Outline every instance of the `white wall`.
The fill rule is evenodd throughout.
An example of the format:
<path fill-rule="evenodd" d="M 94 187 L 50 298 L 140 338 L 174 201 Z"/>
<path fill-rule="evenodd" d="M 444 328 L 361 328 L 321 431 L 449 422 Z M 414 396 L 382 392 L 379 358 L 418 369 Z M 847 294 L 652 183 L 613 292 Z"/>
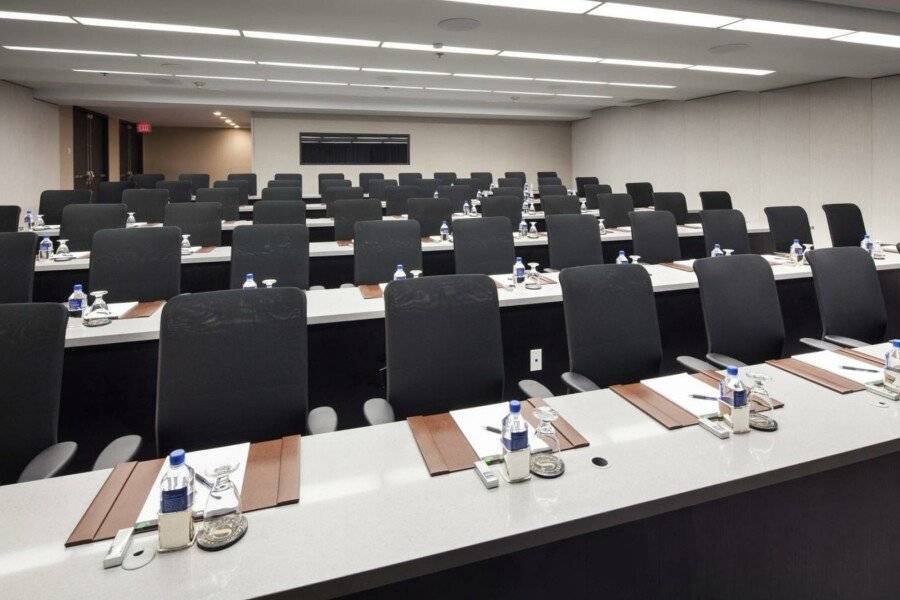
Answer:
<path fill-rule="evenodd" d="M 252 116 L 253 170 L 257 174 L 261 187 L 277 172 L 299 172 L 303 174 L 304 196 L 318 195 L 318 172 L 342 172 L 357 185 L 359 172 L 384 172 L 386 178 L 396 178 L 397 172 L 422 172 L 424 177 L 431 177 L 435 171 L 452 171 L 462 178 L 474 171 L 491 171 L 496 179 L 508 171 L 525 171 L 530 181 L 536 183 L 537 171 L 557 171 L 564 182 L 573 182 L 571 164 L 571 123 L 564 122 L 367 117 L 341 117 L 310 115 L 281 115 L 256 113 Z M 386 133 L 407 134 L 411 135 L 411 165 L 318 166 L 299 166 L 299 133 L 306 132 L 351 133 Z"/>
<path fill-rule="evenodd" d="M 798 204 L 807 208 L 817 245 L 830 245 L 822 203 L 853 202 L 860 205 L 869 231 L 883 240 L 900 241 L 900 76 L 875 80 L 843 79 L 761 93 L 735 93 L 686 102 L 662 102 L 634 108 L 615 108 L 596 111 L 593 117 L 573 124 L 573 167 L 575 176 L 595 175 L 621 192 L 629 181 L 651 181 L 656 191 L 684 191 L 691 208 L 699 208 L 699 191 L 720 189 L 730 191 L 737 209 L 743 210 L 749 223 L 765 223 L 764 206 Z"/>
<path fill-rule="evenodd" d="M 57 106 L 33 99 L 30 89 L 0 81 L 0 113 L 3 117 L 0 121 L 0 180 L 4 181 L 4 191 L 0 204 L 16 204 L 22 207 L 23 213 L 30 208 L 36 211 L 41 191 L 49 189 L 59 189 L 60 183 L 60 114 Z"/>

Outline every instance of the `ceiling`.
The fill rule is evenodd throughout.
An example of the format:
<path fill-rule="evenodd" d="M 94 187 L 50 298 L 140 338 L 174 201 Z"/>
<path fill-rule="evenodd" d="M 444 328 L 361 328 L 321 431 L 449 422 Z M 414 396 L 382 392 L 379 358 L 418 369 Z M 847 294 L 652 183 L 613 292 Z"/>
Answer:
<path fill-rule="evenodd" d="M 669 89 L 553 82 L 467 78 L 449 75 L 421 75 L 185 61 L 154 58 L 63 54 L 0 49 L 0 77 L 34 88 L 36 96 L 49 101 L 124 112 L 128 118 L 145 118 L 159 125 L 218 126 L 210 111 L 221 109 L 245 126 L 255 111 L 373 114 L 573 120 L 587 117 L 594 109 L 666 99 L 683 100 L 734 91 L 758 91 L 841 77 L 876 77 L 900 73 L 900 49 L 821 40 L 472 4 L 442 0 L 213 0 L 138 2 L 103 0 L 0 0 L 0 10 L 168 23 L 260 31 L 466 47 L 770 70 L 772 75 L 754 76 L 688 70 L 457 54 L 327 44 L 86 26 L 74 23 L 50 23 L 0 19 L 0 45 L 39 47 L 376 68 L 675 86 Z M 900 14 L 897 0 L 838 0 L 818 2 L 791 0 L 632 0 L 640 5 L 900 35 Z M 477 20 L 481 25 L 472 31 L 447 31 L 437 26 L 441 20 L 464 17 Z M 385 88 L 381 86 L 408 86 L 491 91 L 487 93 L 440 90 Z M 163 74 L 148 76 L 76 72 L 72 69 Z M 274 82 L 270 80 L 343 83 L 337 86 Z M 252 78 L 262 81 L 206 79 L 221 76 Z"/>

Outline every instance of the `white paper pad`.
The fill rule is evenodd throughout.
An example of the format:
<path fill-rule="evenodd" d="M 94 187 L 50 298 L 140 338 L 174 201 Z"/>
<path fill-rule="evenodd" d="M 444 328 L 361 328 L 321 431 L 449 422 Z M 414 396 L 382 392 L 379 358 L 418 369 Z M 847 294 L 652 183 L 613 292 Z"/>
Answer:
<path fill-rule="evenodd" d="M 486 430 L 484 426 L 491 426 L 502 430 L 502 420 L 509 412 L 509 403 L 499 403 L 479 407 L 450 411 L 451 415 L 480 459 L 488 461 L 497 459 L 502 456 L 502 446 L 501 435 Z M 529 425 L 529 444 L 533 453 L 542 452 L 549 449 L 546 443 L 534 435 L 534 428 Z M 523 406 L 521 410 L 532 410 Z"/>
<path fill-rule="evenodd" d="M 629 232 L 631 231 L 631 227 L 629 226 L 620 226 L 613 228 L 615 229 L 624 232 Z"/>
<path fill-rule="evenodd" d="M 870 346 L 854 348 L 855 351 L 865 354 L 881 361 L 884 361 L 885 355 L 891 348 L 891 342 L 887 342 Z"/>
<path fill-rule="evenodd" d="M 762 257 L 771 265 L 787 265 L 792 264 L 790 259 L 785 258 L 770 254 L 763 254 Z"/>
<path fill-rule="evenodd" d="M 690 397 L 691 394 L 709 396 L 718 399 L 718 389 L 707 384 L 688 374 L 683 373 L 679 374 L 644 380 L 640 382 L 697 417 L 718 411 L 718 401 L 695 399 Z"/>
<path fill-rule="evenodd" d="M 685 260 L 679 260 L 673 261 L 673 264 L 684 266 L 693 269 L 693 264 L 694 266 L 695 259 L 687 259 Z"/>
<path fill-rule="evenodd" d="M 126 227 L 130 228 L 139 227 L 143 227 L 148 225 L 148 222 L 134 222 L 136 223 L 126 224 Z"/>
<path fill-rule="evenodd" d="M 234 445 L 186 453 L 184 462 L 198 473 L 209 479 L 208 471 L 224 465 L 239 464 L 238 468 L 230 477 L 240 493 L 242 487 L 250 442 Z M 145 529 L 156 525 L 160 504 L 160 482 L 169 465 L 166 459 L 160 470 L 136 521 L 135 525 L 136 529 Z M 201 516 L 206 504 L 209 492 L 209 488 L 195 481 L 193 503 L 192 507 L 195 517 Z"/>
<path fill-rule="evenodd" d="M 686 228 L 698 230 L 702 230 L 702 224 L 700 223 L 691 223 L 681 226 Z"/>
<path fill-rule="evenodd" d="M 883 381 L 883 370 L 865 362 L 827 350 L 793 356 L 793 358 L 861 384 L 877 383 Z M 842 365 L 857 367 L 867 369 L 876 369 L 877 373 L 849 370 L 841 368 Z"/>

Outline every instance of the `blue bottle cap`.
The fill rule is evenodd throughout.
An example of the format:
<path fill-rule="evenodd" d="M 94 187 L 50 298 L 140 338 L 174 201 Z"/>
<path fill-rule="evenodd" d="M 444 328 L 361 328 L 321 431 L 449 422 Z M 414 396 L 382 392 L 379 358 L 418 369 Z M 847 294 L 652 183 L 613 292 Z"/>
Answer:
<path fill-rule="evenodd" d="M 728 366 L 727 369 L 727 374 L 730 376 L 737 376 L 738 374 L 738 367 L 734 366 Z"/>
<path fill-rule="evenodd" d="M 793 242 L 795 243 L 799 243 L 799 239 L 794 239 Z"/>
<path fill-rule="evenodd" d="M 175 467 L 183 464 L 185 459 L 185 451 L 182 449 L 176 449 L 171 452 L 169 456 L 169 462 L 172 467 Z"/>
<path fill-rule="evenodd" d="M 520 257 L 516 257 L 516 261 L 519 262 L 521 262 L 522 258 Z"/>
<path fill-rule="evenodd" d="M 442 220 L 442 225 L 446 225 L 447 224 L 446 220 Z"/>
<path fill-rule="evenodd" d="M 517 400 L 512 400 L 509 402 L 510 412 L 513 413 L 519 413 L 521 408 L 520 402 Z"/>
<path fill-rule="evenodd" d="M 620 256 L 625 254 L 625 251 L 623 250 L 619 250 L 619 254 Z"/>
<path fill-rule="evenodd" d="M 73 288 L 73 291 L 82 291 L 82 284 L 75 284 Z"/>
<path fill-rule="evenodd" d="M 891 340 L 892 347 L 896 348 L 900 348 L 900 339 L 895 339 Z"/>
<path fill-rule="evenodd" d="M 718 243 L 717 242 L 714 246 L 717 248 L 720 248 L 720 244 Z"/>
<path fill-rule="evenodd" d="M 403 265 L 402 264 L 398 264 L 396 268 L 398 269 L 398 270 L 403 268 Z"/>

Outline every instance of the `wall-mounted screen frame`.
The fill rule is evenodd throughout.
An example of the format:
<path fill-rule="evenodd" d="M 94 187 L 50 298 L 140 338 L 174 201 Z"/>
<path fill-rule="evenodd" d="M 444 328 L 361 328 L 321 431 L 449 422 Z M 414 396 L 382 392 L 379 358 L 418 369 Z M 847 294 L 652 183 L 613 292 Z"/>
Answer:
<path fill-rule="evenodd" d="M 410 134 L 328 133 L 300 132 L 300 164 L 305 165 L 410 165 Z"/>

